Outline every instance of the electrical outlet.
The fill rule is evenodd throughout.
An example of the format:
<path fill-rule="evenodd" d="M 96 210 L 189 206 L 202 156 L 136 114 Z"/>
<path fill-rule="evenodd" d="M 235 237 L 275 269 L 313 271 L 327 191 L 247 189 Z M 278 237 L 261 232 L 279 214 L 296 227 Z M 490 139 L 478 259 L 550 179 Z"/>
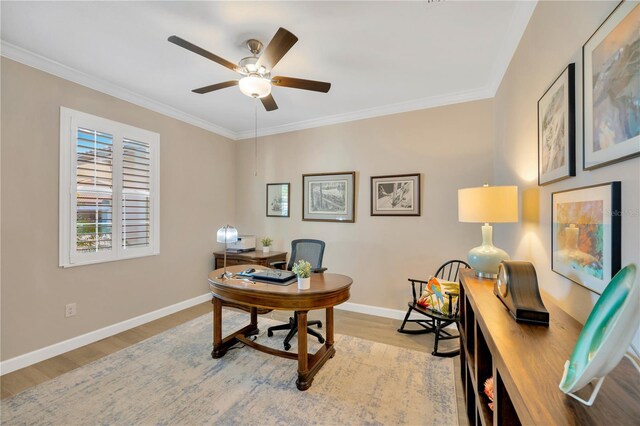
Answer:
<path fill-rule="evenodd" d="M 70 303 L 65 306 L 65 317 L 71 317 L 76 315 L 76 307 L 77 309 L 76 303 Z"/>

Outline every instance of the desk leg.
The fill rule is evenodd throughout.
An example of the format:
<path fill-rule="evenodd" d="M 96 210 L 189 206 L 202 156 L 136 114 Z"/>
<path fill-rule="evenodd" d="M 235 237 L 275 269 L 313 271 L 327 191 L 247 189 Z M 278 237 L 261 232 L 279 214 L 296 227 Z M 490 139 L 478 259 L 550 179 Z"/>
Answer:
<path fill-rule="evenodd" d="M 250 324 L 245 326 L 224 338 L 222 336 L 222 311 L 223 301 L 214 296 L 212 300 L 213 308 L 213 350 L 211 355 L 214 359 L 223 357 L 229 349 L 240 341 L 238 337 L 245 338 L 249 336 L 258 334 L 259 330 L 257 326 L 258 322 L 257 318 L 258 312 L 258 308 L 254 307 L 250 307 Z"/>
<path fill-rule="evenodd" d="M 216 297 L 213 297 L 212 301 L 213 307 L 213 350 L 211 354 L 213 358 L 219 358 L 223 356 L 226 352 L 226 348 L 222 349 L 222 301 Z"/>
<path fill-rule="evenodd" d="M 307 311 L 295 311 L 298 318 L 298 378 L 296 382 L 297 388 L 302 391 L 306 390 L 310 387 L 314 377 L 309 377 L 307 338 Z"/>
<path fill-rule="evenodd" d="M 258 308 L 254 307 L 250 307 L 250 330 L 246 332 L 245 337 L 248 337 L 252 335 L 257 335 L 259 334 L 258 323 Z"/>
<path fill-rule="evenodd" d="M 332 346 L 334 343 L 334 312 L 333 307 L 327 307 L 326 310 L 325 322 L 326 324 L 326 336 L 325 341 L 328 346 Z"/>

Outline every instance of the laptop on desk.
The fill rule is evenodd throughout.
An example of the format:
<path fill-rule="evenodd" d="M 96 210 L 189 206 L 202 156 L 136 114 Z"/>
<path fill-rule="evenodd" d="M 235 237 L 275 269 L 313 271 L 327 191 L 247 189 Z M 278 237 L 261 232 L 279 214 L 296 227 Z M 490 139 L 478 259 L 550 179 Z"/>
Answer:
<path fill-rule="evenodd" d="M 246 271 L 236 274 L 239 276 L 247 277 L 257 281 L 273 284 L 286 286 L 291 284 L 297 280 L 296 274 L 290 271 L 274 269 L 265 269 L 263 270 L 258 270 L 251 272 Z"/>

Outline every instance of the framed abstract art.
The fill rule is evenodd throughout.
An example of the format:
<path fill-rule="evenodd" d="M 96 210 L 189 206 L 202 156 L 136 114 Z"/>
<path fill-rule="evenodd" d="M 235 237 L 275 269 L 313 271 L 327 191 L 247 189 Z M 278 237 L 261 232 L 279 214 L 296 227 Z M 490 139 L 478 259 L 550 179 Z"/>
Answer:
<path fill-rule="evenodd" d="M 403 175 L 379 176 L 371 176 L 371 216 L 420 216 L 420 174 L 405 174 Z"/>
<path fill-rule="evenodd" d="M 307 174 L 303 175 L 303 213 L 302 220 L 307 221 L 355 222 L 355 172 L 344 172 L 342 173 L 333 173 Z"/>
<path fill-rule="evenodd" d="M 601 295 L 601 293 L 614 275 L 620 270 L 621 264 L 621 182 L 614 182 L 552 193 L 552 248 L 552 270 L 557 273 Z"/>
<path fill-rule="evenodd" d="M 547 90 L 538 102 L 538 184 L 543 185 L 558 181 L 575 175 L 575 64 L 568 65 Z"/>
<path fill-rule="evenodd" d="M 583 104 L 584 124 L 583 151 L 583 169 L 588 170 L 608 165 L 640 155 L 640 73 L 637 68 L 640 61 L 640 2 L 625 1 L 619 4 L 583 47 Z"/>

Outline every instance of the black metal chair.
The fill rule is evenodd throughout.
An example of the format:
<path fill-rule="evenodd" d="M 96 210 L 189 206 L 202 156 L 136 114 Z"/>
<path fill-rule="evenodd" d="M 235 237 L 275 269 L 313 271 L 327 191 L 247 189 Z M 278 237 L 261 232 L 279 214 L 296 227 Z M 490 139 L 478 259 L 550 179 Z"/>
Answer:
<path fill-rule="evenodd" d="M 433 332 L 435 337 L 434 349 L 431 355 L 445 357 L 451 357 L 460 354 L 460 349 L 446 352 L 442 352 L 438 351 L 439 341 L 459 338 L 459 334 L 454 335 L 444 328 L 455 323 L 458 330 L 460 321 L 459 312 L 459 294 L 447 291 L 445 294 L 448 298 L 449 312 L 441 313 L 418 304 L 418 300 L 422 294 L 428 282 L 411 278 L 407 280 L 412 283 L 412 290 L 413 300 L 408 303 L 408 310 L 401 326 L 397 331 L 402 333 L 411 334 L 420 334 Z M 434 276 L 443 280 L 449 281 L 458 282 L 459 272 L 460 268 L 471 268 L 466 262 L 459 260 L 452 260 L 441 265 Z M 421 326 L 423 329 L 405 329 L 406 323 L 415 323 Z M 412 312 L 426 316 L 428 318 L 414 319 L 409 319 Z M 455 305 L 452 304 L 453 296 L 458 298 Z"/>
<path fill-rule="evenodd" d="M 325 247 L 324 241 L 312 239 L 298 239 L 292 241 L 292 253 L 289 262 L 282 261 L 271 263 L 271 266 L 275 268 L 291 270 L 295 262 L 299 260 L 305 260 L 311 264 L 313 273 L 322 273 L 328 269 L 321 266 Z M 267 333 L 269 337 L 273 337 L 273 331 L 284 330 L 290 330 L 284 340 L 284 346 L 285 350 L 289 350 L 291 346 L 289 342 L 298 331 L 297 311 L 292 318 L 291 316 L 288 323 L 267 328 Z M 324 337 L 316 331 L 310 328 L 310 326 L 317 325 L 320 329 L 322 326 L 322 322 L 318 320 L 308 321 L 307 333 L 312 335 L 317 338 L 320 343 L 324 343 Z"/>

